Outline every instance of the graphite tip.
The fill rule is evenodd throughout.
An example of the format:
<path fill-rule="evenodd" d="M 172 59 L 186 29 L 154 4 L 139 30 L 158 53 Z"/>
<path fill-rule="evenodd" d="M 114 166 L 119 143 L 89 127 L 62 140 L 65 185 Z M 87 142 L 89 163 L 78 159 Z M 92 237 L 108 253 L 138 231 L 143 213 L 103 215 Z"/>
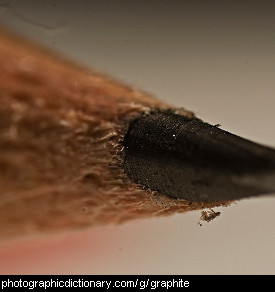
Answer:
<path fill-rule="evenodd" d="M 275 193 L 275 150 L 252 142 L 206 123 L 196 118 L 190 118 L 169 112 L 154 112 L 148 115 L 144 115 L 131 122 L 129 129 L 124 139 L 124 168 L 127 175 L 136 183 L 142 186 L 174 198 L 185 199 L 189 201 L 204 201 L 208 202 L 219 201 L 236 200 L 248 197 Z"/>

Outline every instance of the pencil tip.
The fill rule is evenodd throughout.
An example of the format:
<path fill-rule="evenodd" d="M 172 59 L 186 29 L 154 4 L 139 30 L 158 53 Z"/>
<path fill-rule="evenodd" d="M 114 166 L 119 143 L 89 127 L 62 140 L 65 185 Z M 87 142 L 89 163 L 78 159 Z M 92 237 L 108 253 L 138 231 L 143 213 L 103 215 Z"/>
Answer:
<path fill-rule="evenodd" d="M 172 197 L 184 199 L 191 201 L 218 201 L 233 200 L 275 192 L 275 150 L 249 141 L 225 131 L 215 126 L 207 124 L 196 118 L 189 118 L 168 112 L 156 112 L 140 117 L 132 122 L 123 142 L 125 147 L 124 168 L 127 175 L 136 183 L 142 186 Z"/>

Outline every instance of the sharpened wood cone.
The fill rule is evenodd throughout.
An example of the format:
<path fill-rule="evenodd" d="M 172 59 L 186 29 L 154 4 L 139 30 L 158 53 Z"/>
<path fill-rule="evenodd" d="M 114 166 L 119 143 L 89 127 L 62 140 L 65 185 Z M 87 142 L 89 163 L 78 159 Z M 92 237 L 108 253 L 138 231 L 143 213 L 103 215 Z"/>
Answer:
<path fill-rule="evenodd" d="M 124 165 L 125 171 L 132 180 L 143 187 L 151 189 L 172 197 L 184 199 L 191 201 L 203 201 L 210 202 L 228 200 L 235 200 L 248 197 L 275 193 L 275 150 L 249 141 L 225 131 L 215 126 L 207 124 L 196 118 L 189 118 L 169 112 L 154 112 L 148 115 L 144 115 L 132 122 L 124 141 L 125 150 Z"/>

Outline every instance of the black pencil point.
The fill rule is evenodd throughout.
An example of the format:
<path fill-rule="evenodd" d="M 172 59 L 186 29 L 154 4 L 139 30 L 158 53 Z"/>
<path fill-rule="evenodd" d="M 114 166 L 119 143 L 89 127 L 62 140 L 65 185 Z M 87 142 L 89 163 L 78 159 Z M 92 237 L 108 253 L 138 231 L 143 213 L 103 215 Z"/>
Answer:
<path fill-rule="evenodd" d="M 125 171 L 134 182 L 151 189 L 172 197 L 185 199 L 191 201 L 216 201 L 233 200 L 275 192 L 275 150 L 249 141 L 194 118 L 191 119 L 180 115 L 166 112 L 156 112 L 141 117 L 132 122 L 124 140 L 125 152 L 124 165 Z"/>

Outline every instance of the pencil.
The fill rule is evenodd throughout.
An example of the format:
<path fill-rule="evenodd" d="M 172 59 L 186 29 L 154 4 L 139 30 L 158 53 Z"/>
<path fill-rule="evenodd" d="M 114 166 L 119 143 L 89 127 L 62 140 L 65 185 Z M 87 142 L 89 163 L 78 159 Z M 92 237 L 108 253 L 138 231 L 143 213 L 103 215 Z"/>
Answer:
<path fill-rule="evenodd" d="M 111 223 L 116 224 L 132 219 L 171 214 L 225 205 L 242 198 L 274 192 L 275 151 L 271 149 L 246 140 L 203 122 L 190 111 L 183 109 L 178 109 L 134 88 L 123 85 L 104 75 L 93 72 L 49 51 L 4 30 L 0 30 L 0 195 L 0 238 L 14 238 L 31 235 L 73 231 Z"/>

